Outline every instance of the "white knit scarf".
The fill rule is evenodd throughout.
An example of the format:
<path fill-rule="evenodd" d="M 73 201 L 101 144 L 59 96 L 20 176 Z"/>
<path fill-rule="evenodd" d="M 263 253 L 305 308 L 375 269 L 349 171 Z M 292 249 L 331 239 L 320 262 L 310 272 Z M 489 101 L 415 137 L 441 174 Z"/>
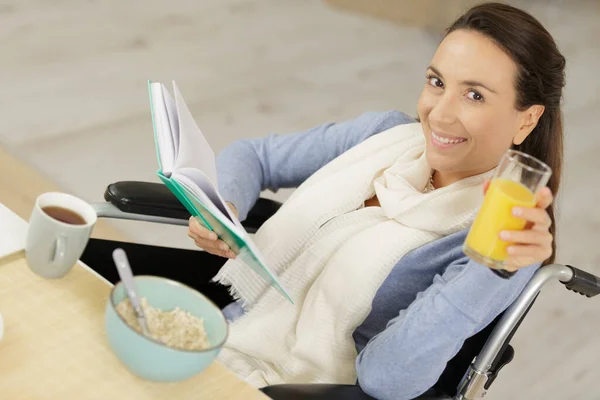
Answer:
<path fill-rule="evenodd" d="M 306 383 L 319 382 L 352 383 L 356 380 L 354 362 L 357 355 L 352 334 L 367 316 L 376 293 L 398 260 L 408 252 L 427 243 L 466 228 L 471 223 L 483 198 L 482 183 L 492 172 L 461 180 L 449 186 L 427 193 L 423 193 L 432 172 L 427 162 L 421 125 L 417 123 L 398 126 L 370 138 L 346 152 L 319 170 L 297 189 L 276 214 L 266 222 L 255 235 L 255 241 L 295 302 L 294 306 L 238 260 L 229 260 L 214 279 L 231 287 L 232 292 L 243 304 L 248 313 L 230 325 L 230 336 L 219 357 L 220 361 L 256 387 L 281 383 Z M 382 207 L 362 207 L 363 202 L 376 194 Z"/>

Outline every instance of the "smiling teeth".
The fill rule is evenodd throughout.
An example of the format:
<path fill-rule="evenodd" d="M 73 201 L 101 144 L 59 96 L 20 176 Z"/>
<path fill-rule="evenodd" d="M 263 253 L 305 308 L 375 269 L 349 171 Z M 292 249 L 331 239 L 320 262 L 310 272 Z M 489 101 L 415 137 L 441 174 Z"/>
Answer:
<path fill-rule="evenodd" d="M 432 136 L 436 139 L 436 141 L 446 144 L 454 144 L 463 142 L 467 139 L 462 138 L 460 139 L 453 140 L 441 137 L 432 132 Z"/>

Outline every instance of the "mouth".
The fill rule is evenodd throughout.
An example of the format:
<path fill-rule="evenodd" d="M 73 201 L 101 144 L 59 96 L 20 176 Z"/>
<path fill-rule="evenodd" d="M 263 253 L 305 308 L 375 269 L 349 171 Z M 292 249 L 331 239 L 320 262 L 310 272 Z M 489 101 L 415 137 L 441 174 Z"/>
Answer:
<path fill-rule="evenodd" d="M 432 144 L 436 147 L 444 149 L 455 147 L 467 141 L 467 139 L 459 137 L 442 134 L 431 131 L 431 138 Z"/>

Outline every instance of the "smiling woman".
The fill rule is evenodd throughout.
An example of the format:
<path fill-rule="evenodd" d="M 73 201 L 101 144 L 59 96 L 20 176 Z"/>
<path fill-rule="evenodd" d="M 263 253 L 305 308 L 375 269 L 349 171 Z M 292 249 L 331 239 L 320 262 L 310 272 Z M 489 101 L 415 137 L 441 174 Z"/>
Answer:
<path fill-rule="evenodd" d="M 436 171 L 433 178 L 437 188 L 464 178 L 494 168 L 508 147 L 516 149 L 540 159 L 550 166 L 553 172 L 548 186 L 551 192 L 558 193 L 561 176 L 563 153 L 562 90 L 565 84 L 565 59 L 559 51 L 552 37 L 540 23 L 516 8 L 498 4 L 484 4 L 473 8 L 454 22 L 435 54 L 427 71 L 427 81 L 418 103 L 418 112 L 427 141 L 428 162 Z M 549 203 L 547 210 L 550 220 L 549 232 L 555 237 L 555 219 L 553 206 Z M 544 263 L 553 263 L 556 244 L 552 239 L 552 254 Z"/>
<path fill-rule="evenodd" d="M 517 74 L 517 66 L 508 54 L 491 38 L 473 30 L 461 29 L 450 32 L 439 46 L 428 69 L 427 81 L 418 103 L 418 112 L 427 141 L 427 154 L 429 163 L 436 172 L 433 179 L 437 187 L 442 187 L 469 176 L 476 175 L 492 169 L 497 165 L 501 157 L 512 144 L 520 144 L 532 132 L 544 110 L 544 105 L 533 105 L 522 111 L 516 110 L 516 91 L 514 85 Z"/>
<path fill-rule="evenodd" d="M 469 227 L 481 204 L 485 183 L 508 148 L 515 148 L 546 162 L 554 171 L 549 187 L 557 192 L 562 161 L 562 124 L 560 104 L 564 82 L 565 62 L 549 32 L 531 15 L 508 5 L 489 3 L 472 8 L 452 25 L 430 62 L 418 106 L 418 121 L 398 112 L 367 113 L 352 121 L 325 124 L 304 132 L 238 141 L 225 148 L 217 157 L 219 191 L 243 220 L 263 189 L 299 188 L 257 233 L 254 239 L 295 301 L 294 307 L 250 272 L 237 257 L 215 271 L 215 281 L 230 287 L 237 300 L 224 310 L 232 321 L 230 337 L 219 358 L 223 363 L 257 387 L 288 382 L 359 383 L 363 390 L 379 399 L 410 399 L 430 389 L 467 338 L 482 330 L 514 301 L 537 267 L 554 259 L 552 192 L 546 188 L 535 207 L 512 211 L 527 223 L 526 230 L 503 232 L 498 239 L 511 243 L 509 266 L 519 271 L 510 279 L 502 279 L 461 252 Z M 192 220 L 188 234 L 207 252 L 232 258 L 226 245 Z M 217 265 L 208 253 L 205 265 Z"/>

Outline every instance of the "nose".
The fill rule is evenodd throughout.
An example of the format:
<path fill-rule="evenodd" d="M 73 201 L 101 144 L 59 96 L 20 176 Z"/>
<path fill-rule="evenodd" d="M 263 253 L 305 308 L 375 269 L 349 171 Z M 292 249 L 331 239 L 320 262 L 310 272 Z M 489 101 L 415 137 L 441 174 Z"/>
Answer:
<path fill-rule="evenodd" d="M 437 97 L 429 114 L 429 120 L 438 126 L 443 126 L 452 125 L 456 121 L 457 117 L 458 99 L 448 91 L 441 96 Z"/>

